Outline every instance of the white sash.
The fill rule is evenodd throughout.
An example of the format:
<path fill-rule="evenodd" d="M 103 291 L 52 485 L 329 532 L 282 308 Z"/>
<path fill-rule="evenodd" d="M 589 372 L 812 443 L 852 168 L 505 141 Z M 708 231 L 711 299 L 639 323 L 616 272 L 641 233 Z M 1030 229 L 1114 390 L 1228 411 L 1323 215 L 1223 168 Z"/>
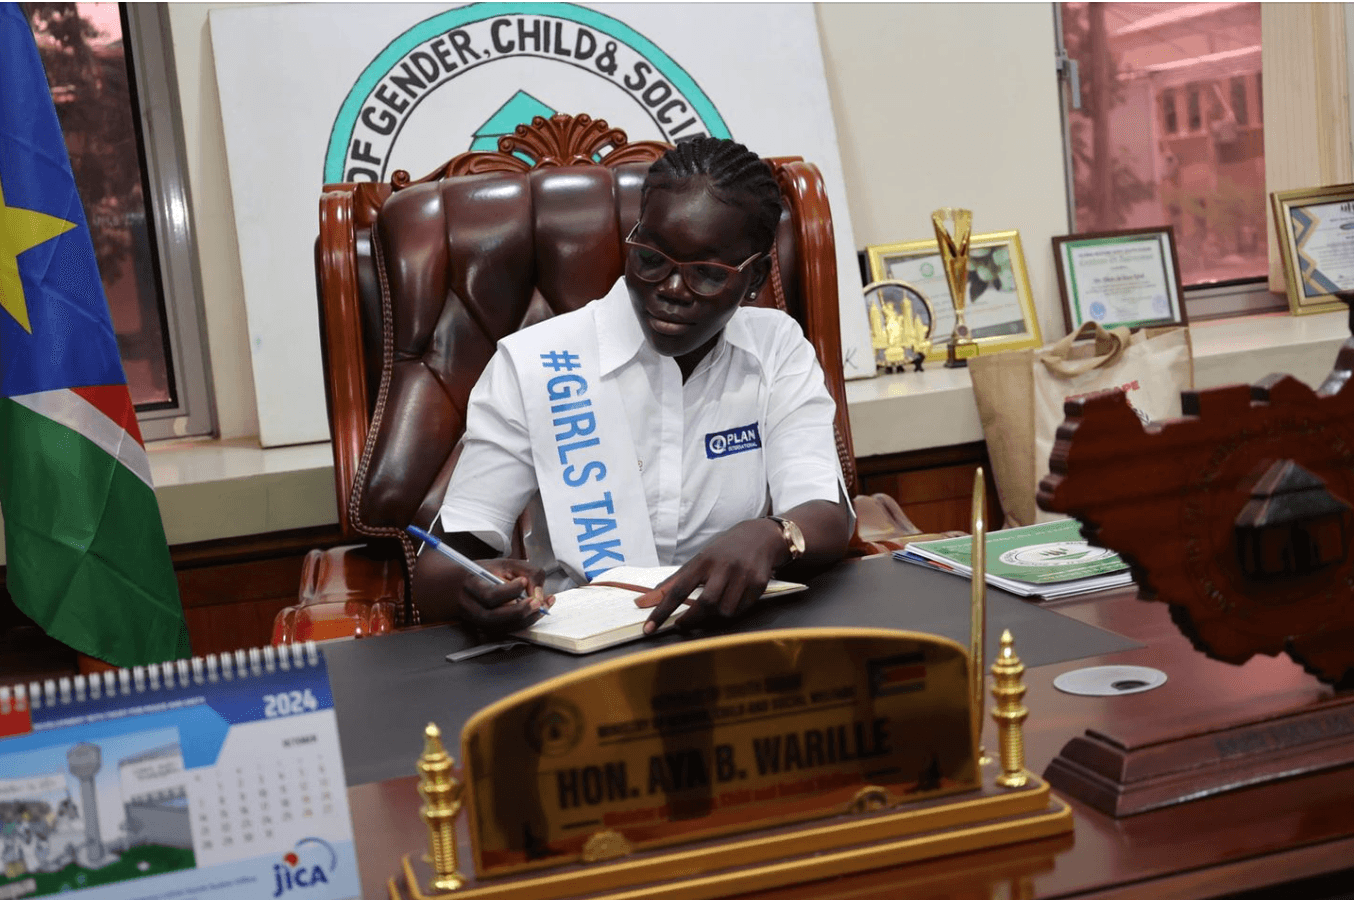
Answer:
<path fill-rule="evenodd" d="M 614 380 L 604 381 L 599 373 L 597 332 L 592 306 L 558 318 L 548 327 L 523 330 L 512 338 L 507 348 L 521 387 L 542 503 L 557 560 L 587 580 L 616 565 L 656 566 L 658 559 L 636 453 L 625 408 Z"/>

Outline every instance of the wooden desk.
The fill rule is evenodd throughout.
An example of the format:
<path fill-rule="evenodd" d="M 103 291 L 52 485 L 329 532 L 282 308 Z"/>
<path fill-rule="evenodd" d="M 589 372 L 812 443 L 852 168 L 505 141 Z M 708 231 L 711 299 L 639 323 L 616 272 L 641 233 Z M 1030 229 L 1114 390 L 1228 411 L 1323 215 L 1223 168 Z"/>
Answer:
<path fill-rule="evenodd" d="M 1351 869 L 1354 862 L 1354 768 L 1231 793 L 1116 821 L 1072 800 L 1076 821 L 1074 835 L 751 895 L 796 900 L 887 898 L 994 897 L 1203 898 L 1266 888 Z M 1243 668 L 1256 690 L 1252 696 L 1201 696 L 1190 688 L 1201 670 L 1222 665 L 1195 653 L 1170 621 L 1166 605 L 1138 601 L 1130 592 L 1062 602 L 1056 609 L 1062 614 L 1144 642 L 1145 647 L 1028 670 L 1025 677 L 1031 714 L 1025 730 L 1028 768 L 1040 773 L 1066 740 L 1092 725 L 1139 709 L 1165 710 L 1169 716 L 1186 717 L 1217 704 L 1270 705 L 1299 704 L 1327 696 L 1327 690 L 1286 659 L 1256 659 Z M 384 897 L 384 878 L 395 872 L 400 855 L 424 844 L 413 777 L 355 786 L 349 791 L 366 898 Z M 1166 671 L 1172 680 L 1154 692 L 1115 698 L 1071 697 L 1053 689 L 1052 680 L 1064 670 L 1109 663 L 1149 665 Z M 1273 897 L 1312 896 L 1310 882 L 1298 892 L 1292 887 L 1278 890 Z M 989 720 L 986 745 L 995 746 L 995 731 Z"/>

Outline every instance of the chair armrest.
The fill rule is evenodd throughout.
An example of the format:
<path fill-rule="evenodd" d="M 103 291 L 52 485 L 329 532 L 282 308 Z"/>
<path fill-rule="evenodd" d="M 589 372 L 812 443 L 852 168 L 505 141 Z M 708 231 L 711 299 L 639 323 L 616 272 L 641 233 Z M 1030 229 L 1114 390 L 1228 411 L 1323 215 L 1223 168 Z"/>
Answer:
<path fill-rule="evenodd" d="M 366 545 L 349 545 L 322 550 L 311 550 L 304 559 L 298 604 L 282 609 L 275 618 L 272 641 L 274 645 L 310 640 L 326 640 L 386 633 L 394 630 L 397 612 L 403 603 L 405 580 L 400 560 Z"/>
<path fill-rule="evenodd" d="M 850 556 L 861 556 L 901 549 L 911 540 L 920 535 L 920 530 L 908 518 L 894 498 L 884 493 L 877 493 L 872 495 L 858 495 L 853 500 L 856 517 L 856 529 L 851 541 Z"/>
<path fill-rule="evenodd" d="M 939 540 L 943 537 L 959 537 L 966 532 L 938 532 L 925 535 L 913 523 L 895 499 L 886 494 L 861 494 L 851 502 L 856 510 L 856 531 L 850 540 L 849 556 L 870 556 L 874 554 L 889 554 L 896 549 L 902 549 L 914 541 L 923 540 Z"/>

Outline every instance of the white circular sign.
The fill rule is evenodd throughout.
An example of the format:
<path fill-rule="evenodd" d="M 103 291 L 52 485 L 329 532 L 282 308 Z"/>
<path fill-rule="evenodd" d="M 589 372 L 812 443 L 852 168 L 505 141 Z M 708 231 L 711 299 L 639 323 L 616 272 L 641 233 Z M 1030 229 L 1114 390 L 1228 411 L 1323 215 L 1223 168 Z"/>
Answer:
<path fill-rule="evenodd" d="M 1144 692 L 1160 686 L 1167 682 L 1167 675 L 1163 671 L 1148 667 L 1124 665 L 1112 665 L 1077 669 L 1059 675 L 1054 681 L 1054 687 L 1065 693 L 1084 696 L 1114 696 Z"/>

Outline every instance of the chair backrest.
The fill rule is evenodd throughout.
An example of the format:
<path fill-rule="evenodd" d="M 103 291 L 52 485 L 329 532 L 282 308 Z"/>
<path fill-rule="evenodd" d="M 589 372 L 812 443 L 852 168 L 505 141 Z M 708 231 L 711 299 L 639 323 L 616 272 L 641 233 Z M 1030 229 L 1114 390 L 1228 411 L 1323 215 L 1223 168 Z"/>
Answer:
<path fill-rule="evenodd" d="M 623 272 L 623 239 L 638 219 L 640 191 L 648 167 L 669 145 L 652 142 L 627 143 L 625 133 L 589 116 L 538 117 L 500 140 L 498 153 L 464 153 L 418 181 L 397 170 L 390 183 L 327 184 L 321 197 L 316 266 L 340 523 L 345 534 L 398 538 L 411 568 L 414 548 L 403 530 L 409 523 L 433 518 L 456 460 L 468 395 L 501 338 L 527 325 L 579 307 L 604 294 Z M 834 240 L 828 203 L 818 168 L 797 158 L 769 159 L 787 202 L 775 245 L 771 290 L 760 291 L 759 305 L 778 306 L 796 318 L 815 347 L 837 405 L 837 443 L 849 491 L 855 492 L 855 472 L 842 373 Z"/>

